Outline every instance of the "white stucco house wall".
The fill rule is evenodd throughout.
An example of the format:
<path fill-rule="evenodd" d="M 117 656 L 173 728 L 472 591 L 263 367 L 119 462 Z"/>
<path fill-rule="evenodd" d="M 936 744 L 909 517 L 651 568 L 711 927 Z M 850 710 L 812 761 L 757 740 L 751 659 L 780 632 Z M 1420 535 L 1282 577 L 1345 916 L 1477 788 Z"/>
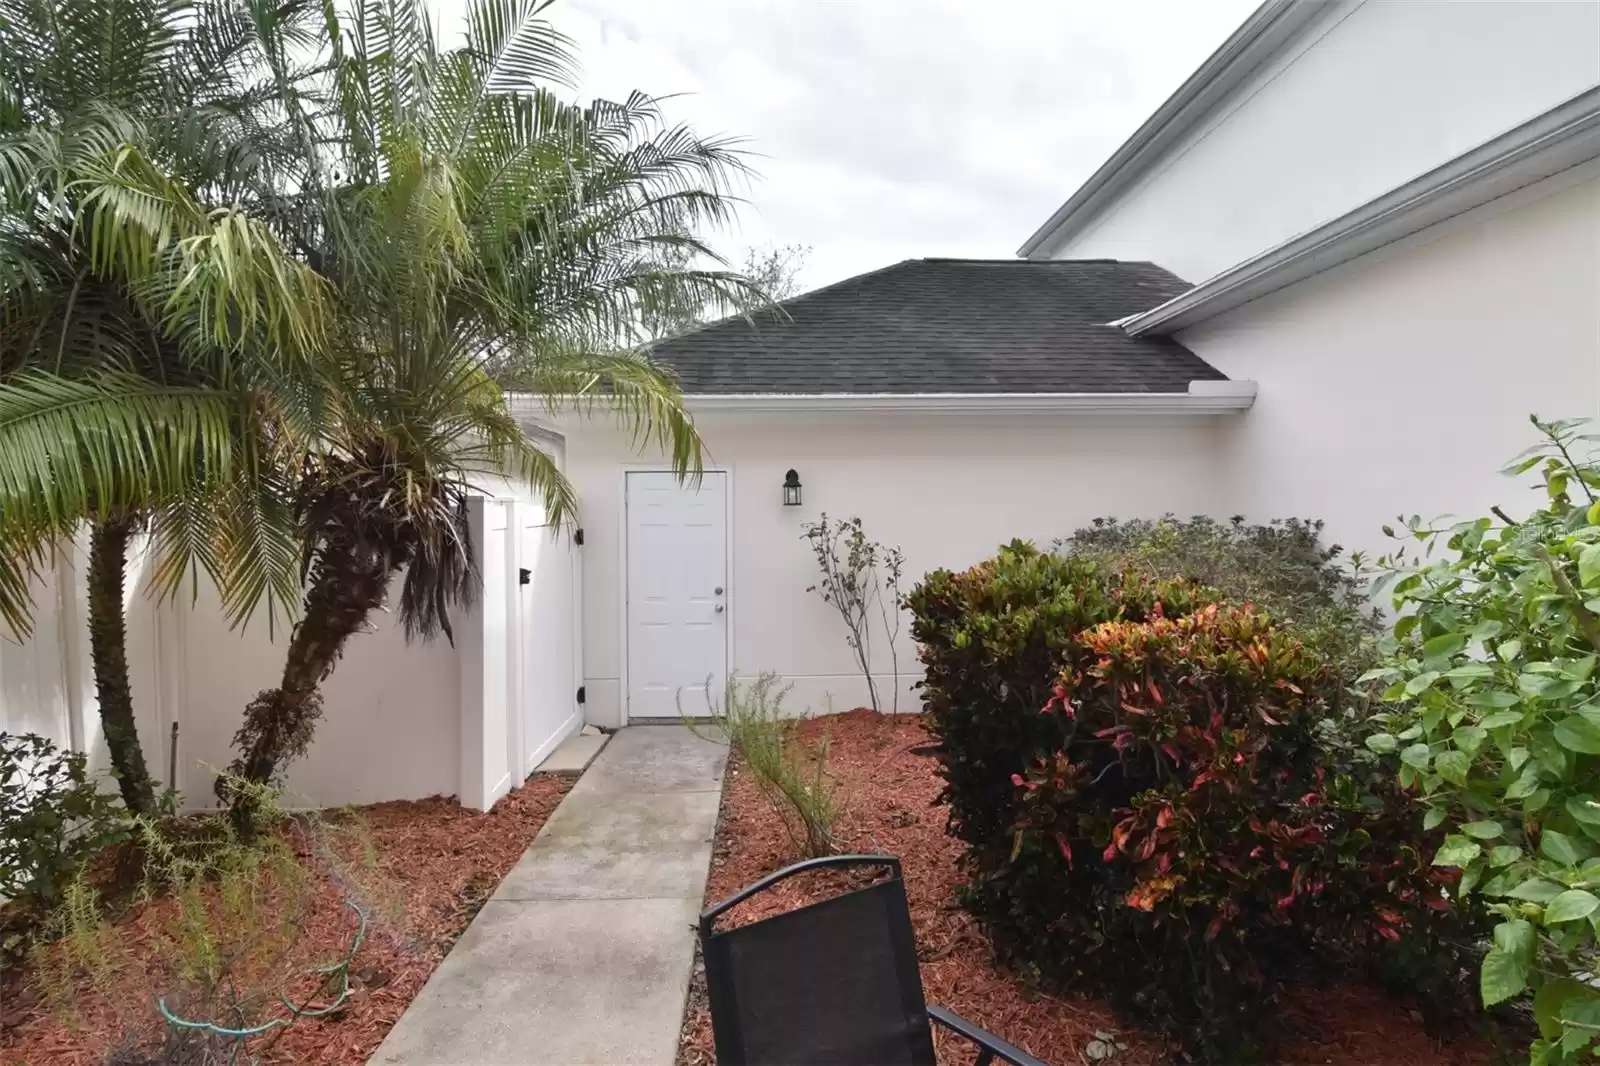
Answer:
<path fill-rule="evenodd" d="M 1222 440 L 1220 510 L 1250 514 L 1318 514 L 1341 543 L 1370 551 L 1384 547 L 1378 527 L 1398 514 L 1478 514 L 1495 502 L 1515 510 L 1517 490 L 1495 472 L 1531 441 L 1527 418 L 1600 415 L 1600 4 L 1553 2 L 1476 3 L 1266 2 L 1019 250 L 1032 260 L 1101 256 L 1148 258 L 1197 283 L 1189 292 L 1122 323 L 1129 334 L 1172 338 L 1227 375 L 1259 382 L 1257 403 Z"/>
<path fill-rule="evenodd" d="M 1014 536 L 1048 542 L 1101 515 L 1320 516 L 1334 541 L 1375 554 L 1386 546 L 1379 527 L 1400 513 L 1467 514 L 1520 503 L 1497 469 L 1531 441 L 1527 417 L 1600 415 L 1600 4 L 1269 0 L 1022 245 L 1019 261 L 902 263 L 784 303 L 785 315 L 723 322 L 659 345 L 656 354 L 679 371 L 710 456 L 701 486 L 681 486 L 603 426 L 568 427 L 569 467 L 583 506 L 585 718 L 610 727 L 676 713 L 669 691 L 774 670 L 793 685 L 792 709 L 847 709 L 866 700 L 836 616 L 807 588 L 816 578 L 800 525 L 820 515 L 861 517 L 872 537 L 906 550 L 908 581 L 935 566 L 969 566 Z M 915 704 L 915 648 L 901 630 L 902 707 Z M 781 487 L 787 469 L 801 475 L 803 504 L 785 507 Z"/>
<path fill-rule="evenodd" d="M 807 590 L 820 576 L 801 527 L 821 517 L 862 519 L 869 537 L 905 551 L 905 591 L 929 568 L 974 564 L 1015 536 L 1047 543 L 1101 515 L 1207 511 L 1220 492 L 1222 428 L 1250 407 L 1253 384 L 1227 380 L 1175 343 L 1131 338 L 1098 322 L 1107 310 L 1151 300 L 1150 290 L 1182 292 L 1181 282 L 1150 264 L 913 260 L 786 302 L 784 316 L 731 321 L 664 343 L 656 352 L 682 375 L 708 455 L 700 484 L 678 484 L 663 459 L 636 453 L 618 433 L 595 421 L 567 425 L 568 471 L 580 495 L 584 571 L 583 646 L 587 721 L 608 727 L 678 715 L 677 692 L 690 712 L 704 706 L 698 687 L 772 670 L 790 684 L 789 711 L 847 710 L 867 703 L 867 692 L 835 610 Z M 920 707 L 913 687 L 921 675 L 905 620 L 897 644 L 901 710 Z M 894 689 L 888 634 L 875 629 L 874 676 L 884 694 Z M 786 505 L 783 486 L 790 469 L 801 481 L 801 504 Z"/>

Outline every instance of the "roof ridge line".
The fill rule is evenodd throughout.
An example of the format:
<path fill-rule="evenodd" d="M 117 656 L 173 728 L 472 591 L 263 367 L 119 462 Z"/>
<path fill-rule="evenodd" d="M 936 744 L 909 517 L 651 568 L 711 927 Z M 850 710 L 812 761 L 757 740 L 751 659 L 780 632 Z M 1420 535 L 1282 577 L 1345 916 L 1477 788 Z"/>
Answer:
<path fill-rule="evenodd" d="M 647 347 L 653 348 L 659 345 L 677 341 L 735 321 L 742 321 L 756 329 L 755 316 L 772 310 L 785 308 L 849 283 L 880 274 L 919 260 L 905 259 L 860 274 L 856 274 L 782 300 L 773 302 L 751 311 L 738 313 L 699 325 L 683 332 L 651 342 Z"/>
<path fill-rule="evenodd" d="M 907 262 L 918 261 L 928 263 L 958 263 L 987 265 L 1022 266 L 1040 268 L 1062 265 L 1087 264 L 1157 265 L 1148 260 L 1127 260 L 1110 257 L 1100 257 L 1032 260 L 1018 257 L 999 258 L 926 256 L 918 260 L 908 260 Z"/>
<path fill-rule="evenodd" d="M 846 285 L 854 284 L 878 275 L 919 263 L 939 263 L 1014 266 L 1044 269 L 1078 265 L 1105 265 L 1110 264 L 1151 268 L 1171 274 L 1152 260 L 1126 260 L 1114 258 L 1099 258 L 1036 260 L 1020 258 L 993 258 L 925 256 L 900 260 L 869 271 L 862 272 L 750 311 L 737 313 L 694 326 L 682 332 L 650 342 L 646 347 L 652 349 L 660 345 L 671 344 L 716 328 L 741 322 L 758 331 L 757 316 L 777 310 L 787 316 L 787 309 Z"/>

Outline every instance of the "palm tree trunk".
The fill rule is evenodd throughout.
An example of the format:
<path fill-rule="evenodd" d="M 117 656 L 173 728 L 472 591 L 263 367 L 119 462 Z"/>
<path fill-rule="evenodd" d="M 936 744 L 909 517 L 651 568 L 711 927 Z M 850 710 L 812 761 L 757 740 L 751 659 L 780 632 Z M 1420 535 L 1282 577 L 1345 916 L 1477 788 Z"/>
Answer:
<path fill-rule="evenodd" d="M 143 756 L 136 726 L 126 652 L 126 625 L 123 601 L 127 550 L 135 525 L 128 517 L 95 522 L 91 527 L 88 579 L 88 617 L 91 657 L 104 735 L 124 803 L 131 812 L 148 815 L 155 814 L 154 788 Z"/>
<path fill-rule="evenodd" d="M 268 785 L 285 762 L 306 752 L 322 708 L 319 686 L 332 673 L 347 639 L 362 628 L 372 611 L 383 606 L 391 578 L 397 569 L 390 555 L 359 544 L 327 544 L 313 572 L 313 582 L 306 595 L 305 612 L 293 630 L 279 687 L 261 691 L 246 708 L 244 723 L 233 741 L 240 753 L 229 768 L 230 775 L 255 785 Z M 236 825 L 247 831 L 254 805 L 249 789 L 240 789 L 225 777 L 217 785 L 218 796 L 232 806 Z"/>

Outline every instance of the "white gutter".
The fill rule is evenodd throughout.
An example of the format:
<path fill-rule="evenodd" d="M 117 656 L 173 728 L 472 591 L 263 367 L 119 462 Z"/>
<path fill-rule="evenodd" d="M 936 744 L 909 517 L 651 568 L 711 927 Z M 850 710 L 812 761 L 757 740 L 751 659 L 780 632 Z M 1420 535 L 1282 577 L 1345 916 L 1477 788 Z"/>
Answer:
<path fill-rule="evenodd" d="M 1129 413 L 1187 415 L 1214 415 L 1246 411 L 1253 403 L 1256 392 L 1255 381 L 1190 381 L 1187 393 L 1049 393 L 781 394 L 686 394 L 686 405 L 693 414 L 733 412 L 763 413 L 1007 413 Z"/>
<path fill-rule="evenodd" d="M 1048 243 L 1054 244 L 1087 224 L 1097 211 L 1133 182 L 1266 61 L 1314 19 L 1338 5 L 1307 0 L 1266 0 L 1090 178 L 1018 250 L 1019 257 L 1032 258 Z"/>
<path fill-rule="evenodd" d="M 1481 205 L 1600 156 L 1600 89 L 1599 85 L 1330 222 L 1229 269 L 1156 308 L 1115 322 L 1132 335 L 1173 333 L 1373 251 Z"/>

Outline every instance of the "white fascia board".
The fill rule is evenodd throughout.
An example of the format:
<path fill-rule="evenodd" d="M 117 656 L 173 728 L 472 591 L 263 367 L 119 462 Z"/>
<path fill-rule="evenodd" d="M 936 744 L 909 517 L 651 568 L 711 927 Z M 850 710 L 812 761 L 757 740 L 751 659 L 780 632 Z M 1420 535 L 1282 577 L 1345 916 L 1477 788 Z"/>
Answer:
<path fill-rule="evenodd" d="M 510 411 L 525 431 L 536 438 L 552 444 L 564 444 L 565 435 L 561 427 L 561 412 L 553 409 L 537 394 L 519 391 L 509 391 L 506 396 Z"/>
<path fill-rule="evenodd" d="M 686 406 L 694 414 L 730 412 L 769 413 L 868 413 L 891 412 L 914 413 L 1109 413 L 1193 415 L 1227 414 L 1247 410 L 1253 403 L 1257 387 L 1254 381 L 1193 381 L 1185 393 L 1022 393 L 850 394 L 692 394 L 685 397 Z"/>
<path fill-rule="evenodd" d="M 1349 261 L 1600 156 L 1600 89 L 1599 85 L 1330 222 L 1214 276 L 1158 307 L 1114 322 L 1132 335 L 1173 333 Z"/>
<path fill-rule="evenodd" d="M 1333 6 L 1312 0 L 1266 0 L 1157 110 L 1018 250 L 1019 257 L 1030 258 L 1082 228 L 1106 205 L 1141 176 L 1264 63 L 1294 39 L 1302 29 Z"/>

